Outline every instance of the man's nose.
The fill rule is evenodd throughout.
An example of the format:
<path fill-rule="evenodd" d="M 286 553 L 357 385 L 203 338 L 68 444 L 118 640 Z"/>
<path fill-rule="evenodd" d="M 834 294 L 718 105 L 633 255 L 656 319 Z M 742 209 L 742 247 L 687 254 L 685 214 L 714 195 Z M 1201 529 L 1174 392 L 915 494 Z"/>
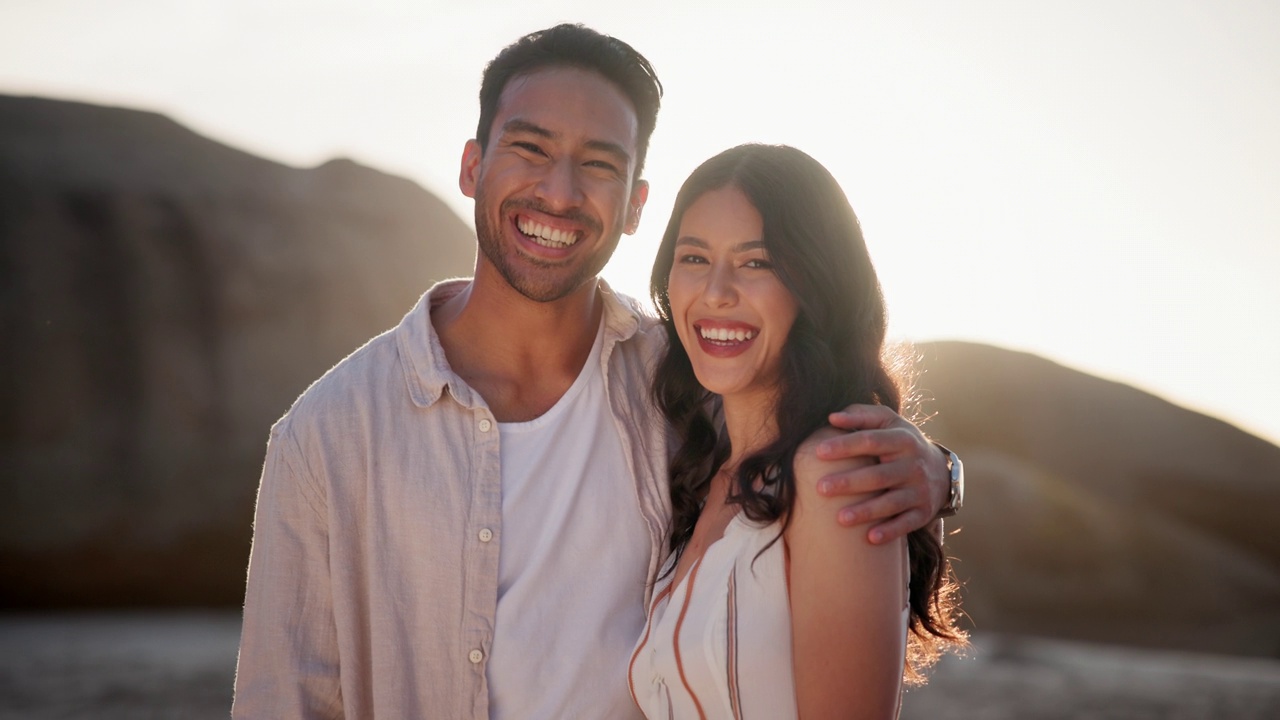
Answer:
<path fill-rule="evenodd" d="M 547 166 L 536 188 L 537 196 L 554 209 L 576 208 L 581 205 L 583 198 L 582 188 L 577 166 L 572 160 L 566 158 L 553 161 Z"/>

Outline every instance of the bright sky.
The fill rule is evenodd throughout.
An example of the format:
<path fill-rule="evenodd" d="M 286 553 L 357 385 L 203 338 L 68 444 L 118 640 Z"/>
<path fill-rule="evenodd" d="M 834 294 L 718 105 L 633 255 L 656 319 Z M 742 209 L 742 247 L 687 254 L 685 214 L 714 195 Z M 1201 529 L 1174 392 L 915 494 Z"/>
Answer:
<path fill-rule="evenodd" d="M 616 287 L 643 297 L 654 250 L 678 185 L 701 160 L 740 141 L 787 142 L 815 155 L 840 179 L 861 219 L 889 301 L 892 335 L 913 340 L 964 339 L 1034 352 L 1076 368 L 1140 387 L 1280 442 L 1280 45 L 1280 5 L 1270 0 L 957 0 L 846 3 L 655 0 L 618 9 L 597 0 L 552 3 L 397 0 L 5 0 L 0 7 L 0 92 L 77 99 L 160 111 L 217 140 L 290 164 L 309 167 L 339 155 L 415 179 L 471 219 L 471 206 L 455 185 L 462 143 L 473 134 L 482 64 L 519 35 L 560 21 L 580 21 L 628 41 L 652 60 L 667 91 L 646 170 L 653 189 L 639 234 L 625 242 L 604 274 Z"/>

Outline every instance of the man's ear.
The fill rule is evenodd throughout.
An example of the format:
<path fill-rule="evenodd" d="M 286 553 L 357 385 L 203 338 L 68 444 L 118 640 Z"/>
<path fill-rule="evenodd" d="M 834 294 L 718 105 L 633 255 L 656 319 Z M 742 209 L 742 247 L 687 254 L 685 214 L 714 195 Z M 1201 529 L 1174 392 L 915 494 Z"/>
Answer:
<path fill-rule="evenodd" d="M 464 147 L 460 165 L 459 186 L 465 197 L 474 198 L 479 175 L 482 156 L 482 150 L 478 142 L 473 139 L 467 141 Z"/>
<path fill-rule="evenodd" d="M 641 218 L 643 208 L 647 200 L 649 185 L 646 180 L 640 179 L 635 182 L 629 202 L 624 230 L 625 234 L 635 234 Z"/>

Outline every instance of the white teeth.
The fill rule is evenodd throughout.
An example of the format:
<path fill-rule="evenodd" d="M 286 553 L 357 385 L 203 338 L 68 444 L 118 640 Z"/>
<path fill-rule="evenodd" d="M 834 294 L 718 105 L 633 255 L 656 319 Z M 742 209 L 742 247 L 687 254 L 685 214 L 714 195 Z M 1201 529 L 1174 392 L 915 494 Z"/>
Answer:
<path fill-rule="evenodd" d="M 710 328 L 704 327 L 700 329 L 701 336 L 705 339 L 724 342 L 731 341 L 741 342 L 751 339 L 756 335 L 755 331 L 739 329 L 735 330 L 731 330 L 724 328 Z"/>
<path fill-rule="evenodd" d="M 551 228 L 526 218 L 519 218 L 518 223 L 519 230 L 542 246 L 556 248 L 568 247 L 576 243 L 578 236 L 576 232 L 567 231 Z"/>

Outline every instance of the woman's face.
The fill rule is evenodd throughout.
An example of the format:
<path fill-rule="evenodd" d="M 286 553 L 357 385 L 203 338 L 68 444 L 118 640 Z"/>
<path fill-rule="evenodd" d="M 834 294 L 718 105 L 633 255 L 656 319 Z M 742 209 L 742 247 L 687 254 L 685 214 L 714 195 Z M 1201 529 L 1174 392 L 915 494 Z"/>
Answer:
<path fill-rule="evenodd" d="M 699 382 L 710 391 L 726 397 L 746 393 L 762 393 L 771 401 L 779 375 L 783 347 L 798 310 L 796 300 L 775 274 L 763 241 L 762 217 L 743 192 L 732 186 L 703 193 L 688 209 L 681 220 L 669 280 L 668 294 L 673 322 Z"/>

